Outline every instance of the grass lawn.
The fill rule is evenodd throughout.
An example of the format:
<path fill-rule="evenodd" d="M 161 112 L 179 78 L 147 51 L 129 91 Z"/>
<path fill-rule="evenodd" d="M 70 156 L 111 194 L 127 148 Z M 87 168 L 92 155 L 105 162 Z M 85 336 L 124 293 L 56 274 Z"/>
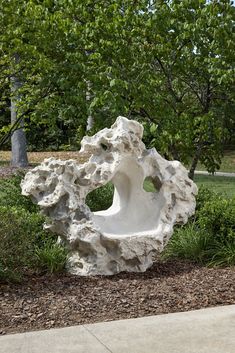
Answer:
<path fill-rule="evenodd" d="M 235 178 L 231 177 L 227 177 L 208 175 L 196 175 L 194 179 L 194 180 L 198 186 L 204 186 L 207 188 L 219 193 L 223 193 L 226 197 L 235 197 Z"/>
<path fill-rule="evenodd" d="M 205 187 L 218 193 L 220 193 L 229 198 L 235 197 L 235 178 L 217 176 L 209 175 L 196 175 L 194 179 L 194 181 L 197 185 L 198 186 L 205 186 Z M 144 187 L 145 191 L 151 192 L 155 191 L 154 187 L 151 181 L 147 180 L 146 182 L 145 180 Z"/>
<path fill-rule="evenodd" d="M 199 186 L 203 186 L 218 193 L 222 193 L 225 196 L 230 198 L 235 197 L 235 178 L 233 177 L 223 177 L 219 176 L 203 175 L 196 175 L 193 181 L 197 184 L 198 188 Z M 146 180 L 144 184 L 144 189 L 148 192 L 154 192 L 155 190 L 154 186 L 150 180 Z"/>

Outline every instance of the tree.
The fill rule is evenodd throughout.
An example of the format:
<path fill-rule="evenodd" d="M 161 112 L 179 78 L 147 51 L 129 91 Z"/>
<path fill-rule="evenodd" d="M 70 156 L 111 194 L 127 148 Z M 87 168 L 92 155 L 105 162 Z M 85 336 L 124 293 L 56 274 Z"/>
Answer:
<path fill-rule="evenodd" d="M 124 19 L 126 32 L 124 36 L 128 47 L 122 45 L 122 39 L 116 38 L 111 54 L 107 55 L 107 44 L 99 49 L 100 61 L 104 63 L 106 57 L 106 66 L 112 61 L 110 86 L 109 91 L 100 92 L 98 97 L 94 94 L 94 103 L 95 110 L 106 94 L 109 98 L 117 96 L 124 99 L 120 104 L 127 108 L 129 102 L 130 115 L 148 122 L 146 125 L 152 137 L 149 142 L 154 145 L 169 158 L 179 159 L 186 164 L 190 164 L 190 177 L 193 178 L 195 169 L 199 160 L 212 172 L 219 168 L 223 147 L 223 142 L 229 133 L 227 129 L 228 113 L 228 106 L 234 104 L 234 43 L 231 39 L 234 35 L 234 16 L 235 10 L 230 1 L 213 1 L 208 4 L 204 1 L 162 1 L 152 5 L 149 11 L 141 12 L 134 9 L 130 20 Z M 123 34 L 121 20 L 118 32 Z M 108 89 L 104 81 L 102 86 Z"/>
<path fill-rule="evenodd" d="M 87 105 L 85 89 L 86 85 L 83 73 L 84 61 L 82 55 L 86 61 L 85 52 L 77 52 L 74 46 L 72 37 L 67 38 L 70 30 L 68 22 L 64 17 L 63 10 L 67 2 L 47 1 L 19 1 L 11 0 L 7 2 L 1 1 L 2 13 L 0 20 L 2 30 L 0 34 L 0 49 L 3 54 L 0 62 L 1 70 L 0 82 L 3 93 L 2 97 L 7 96 L 13 78 L 19 76 L 23 78 L 24 84 L 17 89 L 17 95 L 22 98 L 17 113 L 25 117 L 27 130 L 32 126 L 37 126 L 40 130 L 44 131 L 48 128 L 55 133 L 59 126 L 66 130 L 66 126 L 73 125 L 75 131 L 80 124 L 86 125 L 84 117 L 87 110 Z M 17 52 L 21 60 L 17 65 L 16 72 L 12 71 L 12 56 Z M 4 107 L 9 103 L 2 100 Z M 76 45 L 80 45 L 78 40 Z"/>
<path fill-rule="evenodd" d="M 219 167 L 222 150 L 222 142 L 229 133 L 228 127 L 235 126 L 230 107 L 234 104 L 234 40 L 234 8 L 230 1 L 178 0 L 156 2 L 143 0 L 132 2 L 125 0 L 86 1 L 70 0 L 21 1 L 12 0 L 2 3 L 1 27 L 5 31 L 1 33 L 3 57 L 0 63 L 2 67 L 2 82 L 8 80 L 10 62 L 13 52 L 19 53 L 21 59 L 19 69 L 24 79 L 24 86 L 20 89 L 22 114 L 30 112 L 26 118 L 32 124 L 42 127 L 68 126 L 77 138 L 81 131 L 85 131 L 87 117 L 92 116 L 95 123 L 90 132 L 111 124 L 117 116 L 121 114 L 142 121 L 146 127 L 146 140 L 150 145 L 155 146 L 168 158 L 176 158 L 187 164 L 191 163 L 190 174 L 192 178 L 198 161 L 202 162 L 210 172 Z M 89 82 L 89 100 L 87 94 L 87 82 Z"/>

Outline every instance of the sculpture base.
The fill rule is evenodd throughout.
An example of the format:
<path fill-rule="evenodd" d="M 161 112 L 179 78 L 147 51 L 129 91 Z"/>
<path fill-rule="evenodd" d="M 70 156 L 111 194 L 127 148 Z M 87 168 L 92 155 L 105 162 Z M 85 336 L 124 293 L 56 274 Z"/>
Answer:
<path fill-rule="evenodd" d="M 155 236 L 143 234 L 117 236 L 113 235 L 111 237 L 103 235 L 97 236 L 97 242 L 88 243 L 84 242 L 81 246 L 78 252 L 71 253 L 71 254 L 68 260 L 67 268 L 70 273 L 82 276 L 111 275 L 121 272 L 144 272 L 151 266 L 155 260 L 157 255 L 162 251 L 163 247 L 161 240 L 157 241 Z M 89 253 L 85 253 L 89 248 Z"/>

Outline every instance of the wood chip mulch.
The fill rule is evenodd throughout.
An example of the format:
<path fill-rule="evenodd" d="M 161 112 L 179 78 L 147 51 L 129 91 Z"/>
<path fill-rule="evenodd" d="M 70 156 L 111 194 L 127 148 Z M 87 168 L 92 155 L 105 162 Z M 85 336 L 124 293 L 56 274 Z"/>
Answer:
<path fill-rule="evenodd" d="M 0 333 L 4 334 L 68 326 L 113 320 L 133 318 L 166 313 L 178 312 L 223 305 L 235 304 L 235 268 L 208 268 L 182 261 L 171 261 L 164 263 L 158 262 L 150 269 L 144 273 L 122 273 L 114 276 L 102 277 L 82 277 L 63 274 L 53 275 L 29 276 L 20 284 L 0 284 Z"/>

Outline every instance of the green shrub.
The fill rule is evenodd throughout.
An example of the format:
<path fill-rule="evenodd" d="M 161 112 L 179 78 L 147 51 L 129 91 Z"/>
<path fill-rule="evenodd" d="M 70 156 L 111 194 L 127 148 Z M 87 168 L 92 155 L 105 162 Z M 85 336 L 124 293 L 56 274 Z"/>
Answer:
<path fill-rule="evenodd" d="M 163 252 L 162 257 L 164 259 L 175 258 L 186 259 L 202 263 L 205 259 L 206 255 L 206 251 L 213 241 L 213 240 L 209 234 L 198 229 L 195 224 L 189 224 L 189 225 L 178 228 Z"/>
<path fill-rule="evenodd" d="M 104 186 L 101 187 L 94 190 L 88 194 L 86 199 L 86 203 L 90 209 L 94 212 L 108 209 L 112 204 L 113 199 L 114 187 L 112 183 L 109 183 Z"/>
<path fill-rule="evenodd" d="M 33 260 L 33 238 L 29 231 L 29 214 L 26 214 L 26 211 L 21 209 L 2 207 L 1 205 L 0 210 L 0 261 L 2 270 L 0 275 L 6 274 L 10 271 L 12 272 L 21 273 L 25 267 L 30 265 Z"/>
<path fill-rule="evenodd" d="M 30 212 L 20 208 L 0 206 L 0 280 L 10 280 L 14 277 L 20 277 L 29 269 L 36 269 L 36 256 L 35 247 L 43 247 L 45 240 L 49 238 L 51 240 L 56 238 L 53 234 L 43 230 L 43 224 L 45 219 L 42 215 Z"/>
<path fill-rule="evenodd" d="M 193 222 L 192 220 L 186 225 L 179 228 L 176 228 L 175 233 L 163 253 L 162 258 L 178 258 L 191 260 L 206 264 L 210 266 L 214 266 L 235 265 L 235 199 L 224 199 L 215 193 L 211 192 L 206 189 L 201 189 L 199 196 L 199 202 Z"/>
<path fill-rule="evenodd" d="M 213 236 L 219 243 L 223 244 L 227 244 L 227 242 L 235 242 L 235 199 L 218 199 L 216 200 L 206 202 L 203 208 L 199 211 L 198 218 L 198 223 L 200 228 L 213 235 Z"/>
<path fill-rule="evenodd" d="M 24 197 L 26 196 L 21 195 L 21 190 L 20 183 L 22 179 L 23 175 L 22 176 L 18 175 L 7 179 L 0 179 L 0 206 L 13 207 L 19 207 L 31 212 L 38 212 L 39 208 L 39 207 L 32 203 L 32 202 L 29 197 Z"/>
<path fill-rule="evenodd" d="M 199 210 L 200 211 L 204 206 L 206 202 L 211 201 L 217 200 L 222 198 L 223 197 L 219 194 L 203 186 L 200 186 L 198 190 L 198 194 L 196 197 L 196 218 Z"/>
<path fill-rule="evenodd" d="M 225 243 L 215 242 L 213 246 L 207 250 L 207 256 L 208 260 L 207 262 L 208 266 L 234 266 L 235 264 L 235 242 L 227 242 Z"/>
<path fill-rule="evenodd" d="M 221 242 L 216 239 L 211 233 L 205 231 L 198 228 L 194 225 L 188 225 L 177 230 L 170 241 L 163 253 L 162 256 L 163 259 L 177 258 L 191 260 L 209 266 L 228 266 L 235 265 L 235 241 L 225 242 Z"/>
<path fill-rule="evenodd" d="M 41 269 L 47 271 L 51 273 L 58 272 L 64 270 L 66 262 L 67 256 L 67 252 L 65 248 L 61 245 L 57 243 L 53 243 L 52 241 L 49 241 L 45 242 L 44 247 L 37 247 L 35 248 L 35 252 L 37 260 L 37 266 Z"/>
<path fill-rule="evenodd" d="M 20 282 L 22 278 L 22 276 L 18 273 L 16 272 L 12 269 L 7 268 L 5 265 L 0 262 L 0 283 L 3 282 Z"/>

